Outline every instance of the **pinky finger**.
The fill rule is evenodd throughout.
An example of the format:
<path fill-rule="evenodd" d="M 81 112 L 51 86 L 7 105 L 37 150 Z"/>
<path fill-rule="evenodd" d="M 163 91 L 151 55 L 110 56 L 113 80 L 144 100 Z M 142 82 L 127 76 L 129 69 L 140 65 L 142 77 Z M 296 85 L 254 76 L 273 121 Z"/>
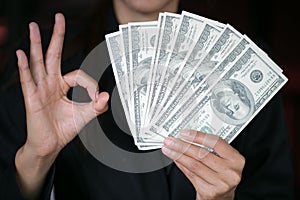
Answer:
<path fill-rule="evenodd" d="M 26 101 L 28 97 L 29 97 L 33 94 L 36 89 L 36 86 L 32 78 L 32 76 L 31 72 L 29 68 L 28 60 L 23 50 L 17 50 L 16 53 L 18 60 L 18 64 L 20 76 L 20 80 L 25 100 Z"/>

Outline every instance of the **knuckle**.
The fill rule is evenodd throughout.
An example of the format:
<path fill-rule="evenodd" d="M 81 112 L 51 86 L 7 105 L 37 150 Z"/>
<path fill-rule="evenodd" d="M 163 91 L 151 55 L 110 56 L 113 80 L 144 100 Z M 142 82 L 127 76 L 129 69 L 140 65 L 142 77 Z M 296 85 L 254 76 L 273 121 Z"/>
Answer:
<path fill-rule="evenodd" d="M 197 175 L 191 171 L 189 171 L 191 170 L 187 168 L 183 168 L 185 174 L 192 180 L 197 180 Z"/>
<path fill-rule="evenodd" d="M 20 78 L 20 82 L 23 86 L 24 85 L 31 83 L 31 79 L 23 77 Z"/>
<path fill-rule="evenodd" d="M 235 176 L 233 176 L 233 186 L 236 186 L 240 183 L 241 179 L 241 175 L 235 174 Z"/>
<path fill-rule="evenodd" d="M 234 153 L 234 156 L 229 160 L 232 166 L 236 166 L 234 167 L 239 170 L 243 170 L 244 167 L 246 163 L 246 160 L 244 156 L 243 156 L 238 152 Z"/>
<path fill-rule="evenodd" d="M 217 144 L 220 145 L 225 146 L 229 144 L 223 139 L 224 138 L 219 137 L 218 138 Z"/>
<path fill-rule="evenodd" d="M 232 187 L 231 187 L 227 184 L 224 182 L 220 182 L 223 183 L 218 185 L 218 186 L 211 187 L 208 189 L 204 191 L 204 199 L 210 200 L 219 199 L 223 199 L 226 195 L 227 194 L 232 190 Z"/>
<path fill-rule="evenodd" d="M 47 57 L 50 57 L 55 60 L 60 60 L 61 58 L 61 52 L 57 52 L 53 53 L 48 53 Z"/>
<path fill-rule="evenodd" d="M 32 42 L 34 43 L 34 44 L 38 46 L 42 46 L 42 44 L 41 39 L 39 39 L 35 38 L 35 40 L 34 38 Z"/>
<path fill-rule="evenodd" d="M 233 161 L 232 159 L 232 163 L 234 163 L 235 169 L 240 170 L 238 171 L 242 171 L 243 170 L 246 163 L 246 159 L 240 154 L 238 154 L 238 155 Z"/>
<path fill-rule="evenodd" d="M 175 143 L 175 145 L 177 148 L 179 152 L 186 153 L 190 150 L 191 145 L 189 144 L 185 144 Z"/>
<path fill-rule="evenodd" d="M 61 40 L 64 39 L 65 31 L 61 29 L 59 30 L 57 30 L 56 33 L 57 35 Z"/>
<path fill-rule="evenodd" d="M 75 76 L 83 80 L 86 80 L 88 76 L 83 70 L 79 69 L 78 69 L 73 72 L 77 75 Z"/>
<path fill-rule="evenodd" d="M 211 188 L 211 189 L 205 191 L 204 197 L 205 195 L 204 199 L 211 200 L 215 199 L 217 195 L 216 189 L 215 188 Z"/>
<path fill-rule="evenodd" d="M 80 69 L 78 69 L 73 72 L 77 75 L 82 75 L 84 72 Z"/>
<path fill-rule="evenodd" d="M 241 155 L 240 156 L 240 160 L 239 158 L 240 162 L 240 166 L 243 168 L 244 168 L 246 161 L 245 157 Z"/>
<path fill-rule="evenodd" d="M 230 185 L 232 185 L 234 187 L 238 185 L 240 183 L 241 179 L 241 175 L 235 172 L 231 172 L 230 177 Z"/>
<path fill-rule="evenodd" d="M 225 178 L 227 179 L 224 179 L 228 181 L 226 181 L 230 186 L 234 187 L 238 185 L 240 183 L 241 179 L 241 173 L 231 169 L 227 169 L 224 175 Z"/>
<path fill-rule="evenodd" d="M 38 58 L 34 60 L 34 63 L 41 65 L 45 64 L 44 63 L 44 62 L 43 58 Z"/>
<path fill-rule="evenodd" d="M 223 181 L 220 181 L 218 187 L 218 192 L 219 194 L 223 194 L 231 190 L 232 188 L 229 184 Z"/>
<path fill-rule="evenodd" d="M 193 172 L 198 171 L 200 168 L 200 164 L 199 163 L 195 161 L 191 161 L 189 164 L 189 169 Z"/>

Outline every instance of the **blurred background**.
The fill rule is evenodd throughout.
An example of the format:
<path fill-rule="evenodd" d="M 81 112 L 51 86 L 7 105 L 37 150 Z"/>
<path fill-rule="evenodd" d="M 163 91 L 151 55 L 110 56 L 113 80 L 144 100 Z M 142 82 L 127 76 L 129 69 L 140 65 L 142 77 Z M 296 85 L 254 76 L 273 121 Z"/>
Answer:
<path fill-rule="evenodd" d="M 278 65 L 284 70 L 284 74 L 289 78 L 289 81 L 282 91 L 284 96 L 286 120 L 288 128 L 290 141 L 292 149 L 293 162 L 296 173 L 296 183 L 297 199 L 300 199 L 300 145 L 296 145 L 300 138 L 299 132 L 300 128 L 298 125 L 300 121 L 297 115 L 300 110 L 300 68 L 298 61 L 300 50 L 300 44 L 299 40 L 300 34 L 300 14 L 295 0 L 229 0 L 225 1 L 219 0 L 182 0 L 182 7 L 186 10 L 225 23 L 229 23 L 239 31 L 246 34 L 261 46 Z M 80 29 L 90 22 L 100 0 L 29 0 L 25 1 L 19 0 L 1 0 L 0 9 L 0 75 L 6 69 L 5 66 L 10 57 L 15 55 L 14 52 L 27 33 L 27 26 L 29 22 L 33 20 L 38 22 L 42 28 L 48 28 L 52 26 L 54 13 L 59 11 L 64 13 L 67 19 L 68 29 L 68 34 Z M 284 162 L 281 166 L 284 167 Z"/>

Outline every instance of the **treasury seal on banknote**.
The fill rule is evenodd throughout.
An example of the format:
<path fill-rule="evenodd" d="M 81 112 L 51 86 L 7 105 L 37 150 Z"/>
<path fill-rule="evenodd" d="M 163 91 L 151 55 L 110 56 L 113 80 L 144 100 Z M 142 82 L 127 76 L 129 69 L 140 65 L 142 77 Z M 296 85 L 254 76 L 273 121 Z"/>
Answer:
<path fill-rule="evenodd" d="M 250 75 L 251 81 L 255 82 L 253 83 L 258 83 L 262 81 L 263 79 L 263 73 L 259 70 L 253 70 Z"/>
<path fill-rule="evenodd" d="M 237 125 L 242 124 L 249 120 L 252 115 L 254 111 L 254 99 L 249 89 L 239 81 L 231 79 L 227 79 L 229 80 L 222 81 L 215 86 L 212 90 L 212 94 L 210 102 L 213 112 L 221 119 L 228 124 Z"/>

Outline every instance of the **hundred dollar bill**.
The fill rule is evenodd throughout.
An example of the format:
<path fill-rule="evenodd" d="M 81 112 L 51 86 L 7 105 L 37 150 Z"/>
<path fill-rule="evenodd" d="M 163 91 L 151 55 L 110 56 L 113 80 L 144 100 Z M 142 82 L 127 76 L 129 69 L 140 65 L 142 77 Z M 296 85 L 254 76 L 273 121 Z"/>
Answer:
<path fill-rule="evenodd" d="M 212 46 L 218 37 L 221 32 L 221 29 L 209 24 L 205 24 L 203 30 L 194 47 L 187 55 L 181 63 L 174 78 L 170 76 L 169 83 L 170 81 L 168 88 L 170 92 L 165 94 L 169 96 L 168 97 L 163 99 L 160 105 L 164 105 L 161 107 L 166 107 L 169 101 L 172 96 L 177 93 L 177 89 L 181 86 L 186 79 L 191 76 L 193 71 L 195 71 L 197 64 L 203 59 L 207 52 Z M 158 115 L 160 115 L 158 111 L 155 116 L 153 116 L 152 120 L 154 121 L 156 120 Z"/>
<path fill-rule="evenodd" d="M 184 12 L 180 21 L 180 25 L 173 45 L 172 51 L 165 63 L 165 66 L 169 66 L 163 68 L 162 74 L 160 79 L 159 86 L 155 92 L 154 97 L 153 103 L 149 114 L 151 121 L 156 114 L 157 110 L 161 105 L 161 103 L 165 96 L 168 91 L 167 88 L 169 83 L 171 79 L 175 77 L 179 67 L 184 60 L 187 54 L 192 50 L 196 43 L 196 42 L 200 36 L 200 34 L 203 30 L 205 23 L 206 18 L 192 15 L 188 13 Z"/>
<path fill-rule="evenodd" d="M 155 39 L 155 45 L 156 51 L 153 58 L 151 62 L 150 72 L 149 73 L 150 77 L 149 77 L 147 85 L 146 98 L 147 103 L 146 104 L 146 110 L 145 110 L 143 118 L 144 118 L 143 124 L 147 124 L 149 122 L 145 121 L 149 118 L 147 116 L 150 102 L 149 99 L 151 98 L 149 98 L 151 91 L 153 91 L 154 84 L 157 83 L 158 76 L 156 76 L 156 71 L 157 69 L 155 63 L 156 62 L 158 61 L 157 57 L 159 56 L 159 51 L 158 49 L 159 43 L 161 40 L 163 33 L 163 27 L 164 23 L 165 15 L 164 13 L 160 13 L 158 19 L 158 31 L 157 36 Z"/>
<path fill-rule="evenodd" d="M 182 68 L 185 67 L 184 64 L 194 48 L 205 26 L 206 23 L 212 26 L 216 29 L 220 30 L 224 29 L 225 25 L 217 21 L 213 20 L 200 16 L 184 11 L 182 11 L 182 16 L 179 29 L 172 52 L 171 56 L 167 61 L 166 65 L 168 66 L 164 72 L 160 82 L 160 88 L 156 99 L 154 105 L 151 109 L 151 120 L 155 118 L 160 112 L 157 112 L 158 108 L 163 107 L 165 101 L 167 101 L 169 94 L 174 91 L 172 88 L 181 72 Z"/>
<path fill-rule="evenodd" d="M 223 73 L 227 72 L 229 70 L 239 57 L 239 56 L 243 54 L 246 49 L 252 45 L 257 51 L 258 52 L 260 52 L 258 46 L 256 49 L 253 43 L 245 36 L 244 37 L 237 45 L 215 68 L 202 82 L 200 86 L 186 102 L 182 103 L 182 107 L 174 114 L 172 116 L 169 121 L 168 119 L 167 121 L 165 127 L 169 127 L 175 120 L 179 118 L 179 114 L 182 117 L 185 112 L 195 103 L 196 99 L 196 98 L 200 99 L 208 92 L 210 87 L 216 83 Z M 157 127 L 161 125 L 161 121 L 158 120 L 156 123 Z M 165 130 L 169 132 L 169 129 Z"/>
<path fill-rule="evenodd" d="M 141 150 L 151 150 L 158 149 L 162 148 L 163 144 L 163 142 L 159 145 L 137 145 L 138 149 Z"/>
<path fill-rule="evenodd" d="M 153 105 L 155 101 L 155 99 L 156 91 L 160 89 L 160 84 L 159 84 L 166 67 L 166 63 L 171 54 L 172 50 L 174 46 L 174 41 L 179 28 L 179 24 L 181 17 L 181 15 L 165 12 L 163 15 L 162 22 L 161 20 L 160 27 L 161 31 L 159 35 L 160 35 L 158 42 L 157 50 L 155 58 L 154 67 L 152 78 L 151 83 L 152 81 L 152 87 L 151 87 L 147 97 L 148 101 L 148 106 L 146 110 L 147 116 L 146 122 L 148 122 L 151 118 L 151 105 Z"/>
<path fill-rule="evenodd" d="M 119 28 L 121 34 L 121 38 L 123 42 L 124 50 L 124 55 L 126 66 L 127 72 L 126 70 L 125 81 L 124 85 L 125 84 L 128 90 L 129 95 L 128 98 L 128 102 L 130 106 L 132 101 L 132 99 L 131 98 L 133 93 L 131 88 L 130 87 L 129 80 L 131 80 L 132 79 L 130 71 L 130 60 L 129 43 L 129 38 L 128 29 L 128 25 L 120 25 Z M 133 113 L 131 105 L 129 108 L 129 112 L 132 113 Z"/>
<path fill-rule="evenodd" d="M 156 20 L 155 22 L 129 23 L 129 44 L 131 69 L 132 75 L 131 86 L 133 93 L 133 97 L 132 99 L 133 103 L 134 117 L 135 131 L 137 139 L 136 138 L 137 143 L 141 143 L 146 142 L 146 138 L 151 138 L 151 141 L 155 140 L 155 136 L 158 142 L 162 140 L 156 135 L 141 135 L 140 128 L 141 128 L 146 104 L 146 98 L 147 84 L 149 77 L 150 66 L 156 50 L 154 46 L 154 42 L 158 31 Z"/>
<path fill-rule="evenodd" d="M 115 33 L 108 34 L 105 36 L 109 54 L 112 65 L 113 72 L 115 77 L 117 87 L 122 105 L 124 109 L 124 111 L 130 130 L 135 137 L 136 133 L 134 128 L 134 124 L 130 115 L 130 108 L 129 110 L 130 105 L 128 101 L 129 92 L 128 89 L 124 83 L 126 78 L 125 79 L 127 72 L 126 63 L 124 53 L 124 47 L 121 39 L 121 35 L 120 32 L 113 32 Z"/>
<path fill-rule="evenodd" d="M 263 54 L 267 56 L 256 44 L 252 42 L 252 40 L 245 35 L 244 35 L 242 40 L 238 43 L 232 51 L 228 53 L 225 57 L 210 73 L 207 77 L 206 80 L 207 78 L 208 85 L 212 85 L 218 78 L 221 74 L 222 73 L 227 70 L 229 65 L 227 64 L 234 62 L 234 58 L 235 58 L 240 54 L 242 53 L 242 50 L 244 50 L 251 45 L 258 53 Z M 184 82 L 191 76 L 195 69 L 192 67 L 200 60 L 201 63 L 201 59 L 195 59 L 196 57 L 191 54 L 191 59 L 187 62 L 186 62 L 180 77 L 177 79 L 175 84 L 172 89 L 172 91 L 169 96 L 167 100 L 171 98 L 176 92 L 179 86 L 184 85 Z M 164 121 L 165 123 L 166 117 L 171 113 L 165 113 L 165 114 L 160 116 L 160 117 L 153 120 L 156 127 L 157 126 L 161 126 Z M 188 97 L 188 102 L 184 102 L 183 105 L 180 110 L 183 111 L 187 107 L 189 107 L 193 100 L 194 96 L 193 96 L 189 98 Z M 192 51 L 195 51 L 195 53 L 199 51 L 200 50 L 196 48 Z M 163 107 L 167 107 L 167 101 L 163 106 Z M 177 112 L 177 115 L 181 113 Z M 198 91 L 201 91 L 201 87 L 200 90 Z M 202 58 L 203 60 L 203 55 Z"/>
<path fill-rule="evenodd" d="M 177 94 L 173 96 L 164 108 L 161 107 L 162 111 L 160 115 L 154 121 L 155 126 L 160 126 L 172 117 L 179 109 L 182 113 L 182 106 L 186 106 L 185 102 L 191 101 L 192 96 L 196 98 L 196 96 L 202 94 L 198 92 L 201 91 L 202 87 L 200 87 L 202 82 L 207 75 L 212 72 L 218 63 L 228 55 L 242 38 L 243 36 L 231 26 L 227 25 L 222 32 L 219 37 L 210 49 L 203 59 L 200 60 L 197 66 L 193 72 L 189 74 L 188 78 L 184 80 L 183 84 L 177 89 Z"/>
<path fill-rule="evenodd" d="M 166 121 L 167 125 L 167 127 L 172 126 L 172 122 L 173 124 L 178 118 L 183 117 L 187 109 L 193 105 L 190 104 L 194 104 L 195 100 L 195 98 L 202 98 L 209 90 L 210 86 L 214 85 L 216 82 L 221 76 L 221 74 L 227 72 L 235 62 L 240 55 L 252 44 L 255 45 L 245 36 L 229 54 L 225 56 L 225 57 L 214 69 L 207 77 L 207 78 L 202 81 L 201 85 L 189 99 L 184 103 L 182 103 L 182 107 L 175 113 L 172 116 L 170 120 L 166 120 L 166 118 L 161 117 L 155 122 L 154 126 L 151 126 L 150 130 L 153 132 L 159 130 L 160 134 L 164 135 L 168 135 L 169 131 L 170 131 L 168 128 L 165 130 L 160 127 Z"/>
<path fill-rule="evenodd" d="M 278 72 L 278 67 L 265 55 L 257 52 L 254 48 L 249 47 L 239 58 L 228 72 L 225 73 L 220 80 L 216 83 L 205 97 L 199 101 L 186 113 L 184 118 L 176 123 L 174 123 L 172 127 L 166 127 L 169 129 L 172 136 L 177 136 L 180 130 L 186 128 L 191 129 L 195 129 L 200 131 L 217 135 L 224 139 L 230 143 L 245 127 L 269 101 L 283 86 L 287 82 L 287 78 L 283 74 Z"/>

